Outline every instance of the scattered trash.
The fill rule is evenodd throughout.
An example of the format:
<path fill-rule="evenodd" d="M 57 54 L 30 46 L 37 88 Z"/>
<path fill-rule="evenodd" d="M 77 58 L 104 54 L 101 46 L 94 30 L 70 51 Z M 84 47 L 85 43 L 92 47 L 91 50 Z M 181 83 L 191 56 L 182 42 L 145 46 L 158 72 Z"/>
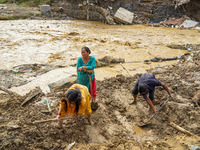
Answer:
<path fill-rule="evenodd" d="M 3 6 L 1 6 L 0 9 L 7 9 L 7 7 Z"/>
<path fill-rule="evenodd" d="M 170 17 L 167 21 L 161 22 L 162 25 L 167 26 L 173 27 L 174 25 L 174 28 L 177 24 L 179 28 L 179 24 L 180 25 L 184 22 L 185 18 L 184 17 L 176 19 L 177 18 L 172 18 Z"/>
<path fill-rule="evenodd" d="M 177 56 L 176 56 L 172 58 L 167 58 L 155 57 L 152 59 L 150 60 L 153 62 L 160 62 L 165 61 L 176 60 L 177 58 Z"/>
<path fill-rule="evenodd" d="M 190 145 L 192 149 L 193 150 L 200 150 L 200 146 L 192 145 Z"/>
<path fill-rule="evenodd" d="M 180 26 L 180 28 L 192 28 L 198 25 L 200 23 L 192 20 L 185 20 Z"/>
<path fill-rule="evenodd" d="M 41 65 L 34 63 L 36 64 L 25 64 L 17 66 L 15 66 L 13 67 L 14 71 L 13 69 L 12 72 L 17 73 L 30 73 L 34 71 L 32 70 L 36 71 L 40 69 L 41 67 Z"/>
<path fill-rule="evenodd" d="M 12 71 L 12 72 L 17 73 L 19 73 L 19 71 L 13 70 Z"/>
<path fill-rule="evenodd" d="M 193 51 L 193 48 L 189 48 L 186 50 L 190 51 Z"/>
<path fill-rule="evenodd" d="M 48 99 L 49 98 L 45 97 L 46 98 L 46 102 L 48 107 L 49 112 L 51 112 L 51 108 L 50 108 Z"/>
<path fill-rule="evenodd" d="M 74 142 L 68 145 L 68 150 L 70 150 L 75 144 L 75 140 Z"/>

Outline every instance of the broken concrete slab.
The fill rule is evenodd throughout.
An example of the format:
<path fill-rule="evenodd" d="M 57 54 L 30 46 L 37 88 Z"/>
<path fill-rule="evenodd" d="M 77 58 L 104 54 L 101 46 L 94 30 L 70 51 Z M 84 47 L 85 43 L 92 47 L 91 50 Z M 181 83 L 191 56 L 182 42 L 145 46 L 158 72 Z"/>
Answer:
<path fill-rule="evenodd" d="M 178 6 L 189 3 L 191 1 L 189 0 L 176 0 L 176 5 Z"/>
<path fill-rule="evenodd" d="M 193 29 L 197 30 L 200 30 L 200 27 L 198 26 Z"/>
<path fill-rule="evenodd" d="M 76 81 L 77 77 L 74 75 L 72 75 L 72 76 L 61 79 L 53 83 L 51 83 L 48 85 L 50 89 L 50 90 L 59 88 L 63 88 L 62 87 L 67 85 L 68 84 L 72 84 Z"/>
<path fill-rule="evenodd" d="M 117 11 L 114 16 L 114 19 L 118 22 L 120 22 L 126 24 L 132 24 L 134 15 L 135 14 L 131 12 L 126 9 L 125 9 L 121 7 L 117 10 Z"/>
<path fill-rule="evenodd" d="M 186 20 L 180 25 L 180 29 L 182 27 L 187 28 L 191 28 L 196 26 L 200 23 L 199 22 L 191 20 Z"/>
<path fill-rule="evenodd" d="M 54 83 L 63 79 L 70 78 L 71 78 L 76 75 L 76 69 L 75 67 L 71 67 L 69 68 L 60 68 L 52 70 L 46 73 L 36 77 L 35 79 L 27 84 L 17 87 L 12 87 L 10 90 L 17 93 L 18 94 L 22 96 L 26 95 L 28 93 L 32 90 L 39 86 L 44 94 L 46 94 L 50 92 L 50 89 L 49 84 Z"/>
<path fill-rule="evenodd" d="M 41 13 L 44 15 L 48 15 L 52 12 L 51 11 L 50 5 L 41 5 L 40 8 Z"/>
<path fill-rule="evenodd" d="M 35 97 L 38 96 L 42 95 L 43 94 L 40 88 L 41 87 L 37 87 L 31 91 L 30 92 L 29 94 L 28 92 L 26 99 L 21 103 L 21 107 L 22 107 Z"/>

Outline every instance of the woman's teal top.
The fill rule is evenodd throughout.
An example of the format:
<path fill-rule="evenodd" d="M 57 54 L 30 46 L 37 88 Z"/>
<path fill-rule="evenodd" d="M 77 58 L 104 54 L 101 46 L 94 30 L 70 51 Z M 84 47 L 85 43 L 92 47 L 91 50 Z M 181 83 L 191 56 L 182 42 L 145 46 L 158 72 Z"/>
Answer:
<path fill-rule="evenodd" d="M 90 82 L 89 76 L 91 76 L 91 82 L 92 82 L 94 78 L 94 69 L 96 65 L 96 62 L 95 57 L 91 56 L 90 57 L 88 63 L 86 64 L 83 62 L 82 57 L 79 57 L 77 63 L 77 83 L 80 84 L 85 85 L 89 90 Z M 81 66 L 86 66 L 87 68 L 87 70 L 93 70 L 93 73 L 91 74 L 90 74 L 86 72 L 83 71 L 86 69 L 82 69 L 82 70 L 80 73 L 78 70 L 79 67 L 83 67 Z"/>

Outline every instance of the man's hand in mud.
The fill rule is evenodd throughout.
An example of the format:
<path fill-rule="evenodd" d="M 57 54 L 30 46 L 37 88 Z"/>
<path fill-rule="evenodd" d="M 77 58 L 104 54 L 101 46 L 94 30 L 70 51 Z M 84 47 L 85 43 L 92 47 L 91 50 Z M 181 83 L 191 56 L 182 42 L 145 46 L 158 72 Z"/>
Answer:
<path fill-rule="evenodd" d="M 169 95 L 172 100 L 174 97 L 174 96 L 175 95 L 171 94 Z"/>
<path fill-rule="evenodd" d="M 158 113 L 156 109 L 156 108 L 153 110 L 156 115 Z"/>

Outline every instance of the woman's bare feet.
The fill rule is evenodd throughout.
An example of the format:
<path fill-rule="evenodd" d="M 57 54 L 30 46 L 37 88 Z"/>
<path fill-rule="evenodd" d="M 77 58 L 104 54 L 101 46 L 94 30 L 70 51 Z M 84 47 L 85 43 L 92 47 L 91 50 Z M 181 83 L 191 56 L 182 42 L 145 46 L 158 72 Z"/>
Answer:
<path fill-rule="evenodd" d="M 134 100 L 133 102 L 129 103 L 129 105 L 137 104 L 137 101 Z"/>
<path fill-rule="evenodd" d="M 91 119 L 88 118 L 88 120 L 90 124 L 91 125 L 95 124 L 94 123 Z"/>
<path fill-rule="evenodd" d="M 88 120 L 91 126 L 92 125 L 94 124 L 92 120 L 91 119 L 91 115 L 88 115 Z"/>

